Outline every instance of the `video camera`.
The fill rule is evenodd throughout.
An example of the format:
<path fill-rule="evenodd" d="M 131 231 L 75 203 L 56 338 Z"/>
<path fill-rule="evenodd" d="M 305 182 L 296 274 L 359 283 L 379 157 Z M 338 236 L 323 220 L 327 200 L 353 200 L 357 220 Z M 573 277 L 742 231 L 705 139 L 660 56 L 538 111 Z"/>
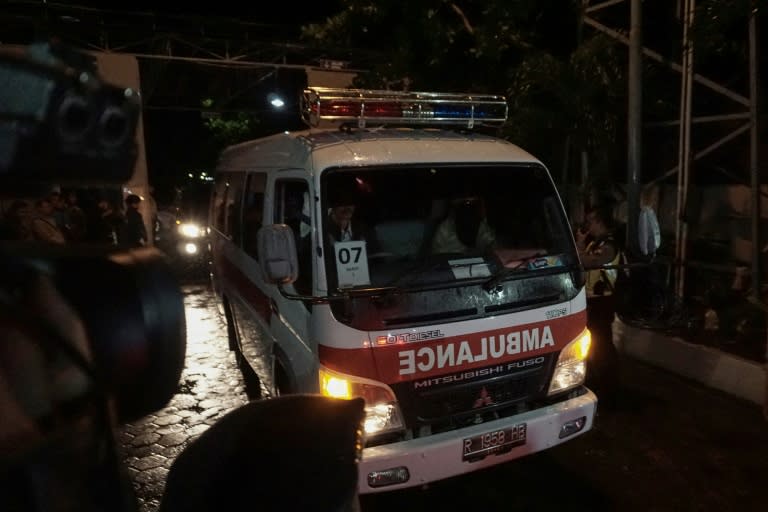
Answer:
<path fill-rule="evenodd" d="M 31 448 L 4 445 L 4 427 L 15 419 L 5 415 L 7 402 L 5 375 L 12 363 L 3 360 L 4 350 L 0 350 L 0 510 L 135 512 L 138 508 L 111 433 L 117 423 L 127 423 L 163 408 L 177 391 L 186 353 L 186 328 L 182 292 L 163 253 L 153 247 L 124 251 L 72 246 L 53 247 L 32 242 L 0 241 L 0 326 L 23 324 L 53 361 L 62 354 L 94 382 L 98 397 L 71 401 L 63 415 L 42 414 L 32 417 L 46 437 Z M 344 511 L 357 509 L 357 463 L 362 451 L 364 400 L 344 400 L 315 395 L 296 395 L 249 403 L 228 413 L 184 450 L 171 467 L 161 507 L 162 512 L 212 510 L 227 502 L 233 510 L 254 506 L 262 510 L 306 509 Z M 0 190 L 5 194 L 44 184 L 122 184 L 132 176 L 137 151 L 136 130 L 140 107 L 138 92 L 101 82 L 89 56 L 50 44 L 28 46 L 25 54 L 0 54 Z M 58 330 L 41 328 L 42 321 L 25 310 L 24 290 L 40 275 L 50 280 L 84 326 L 92 361 L 75 352 Z M 24 369 L 10 368 L 11 372 L 36 393 L 54 385 L 37 375 L 23 375 Z M 95 416 L 98 427 L 83 435 L 77 420 Z M 0 349 L 14 348 L 11 337 L 0 331 Z"/>
<path fill-rule="evenodd" d="M 81 359 L 53 334 L 40 341 L 47 355 L 61 351 L 91 378 L 99 396 L 98 401 L 111 404 L 100 409 L 105 417 L 100 419 L 107 442 L 94 444 L 95 459 L 89 470 L 96 473 L 111 464 L 113 470 L 118 463 L 109 431 L 114 424 L 132 421 L 164 407 L 176 392 L 185 360 L 186 334 L 183 295 L 163 254 L 152 247 L 125 251 L 104 247 L 59 247 L 23 241 L 0 241 L 0 307 L 6 312 L 23 311 L 17 300 L 26 284 L 41 274 L 50 280 L 84 325 L 92 360 Z M 6 198 L 43 185 L 119 185 L 129 180 L 133 173 L 137 151 L 136 131 L 140 112 L 139 92 L 102 82 L 91 56 L 54 43 L 28 45 L 23 52 L 9 52 L 0 46 L 0 189 Z M 39 470 L 64 452 L 61 444 L 48 439 L 32 450 L 14 454 L 0 453 L 0 510 L 7 499 L 8 476 L 20 485 L 10 490 L 27 496 L 11 502 L 11 509 L 21 504 L 35 510 L 63 509 Z M 115 486 L 105 485 L 102 493 L 93 500 L 94 508 L 115 510 Z M 94 489 L 109 478 L 109 470 L 95 476 Z M 73 402 L 67 417 L 76 419 L 81 412 Z M 44 387 L 49 384 L 30 380 L 30 385 Z M 93 413 L 93 408 L 83 406 L 82 415 Z M 89 510 L 88 503 L 82 502 L 79 510 Z M 32 418 L 40 424 L 45 418 Z"/>
<path fill-rule="evenodd" d="M 98 77 L 94 63 L 86 54 L 46 43 L 29 46 L 27 53 L 0 57 L 0 188 L 6 191 L 33 184 L 122 184 L 132 177 L 137 152 L 136 129 L 140 111 L 139 92 L 105 83 Z M 65 296 L 74 305 L 87 327 L 99 376 L 118 397 L 117 403 L 120 421 L 130 421 L 162 407 L 175 393 L 184 361 L 186 341 L 183 296 L 160 252 L 151 249 L 121 252 L 89 248 L 56 249 L 21 243 L 3 245 L 3 283 L 7 284 L 22 274 L 20 268 L 44 268 L 51 273 Z"/>

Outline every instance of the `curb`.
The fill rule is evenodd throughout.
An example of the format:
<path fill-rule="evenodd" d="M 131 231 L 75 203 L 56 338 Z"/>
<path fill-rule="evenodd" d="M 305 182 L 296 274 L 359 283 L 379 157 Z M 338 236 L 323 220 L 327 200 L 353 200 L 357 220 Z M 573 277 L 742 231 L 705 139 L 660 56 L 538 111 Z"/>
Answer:
<path fill-rule="evenodd" d="M 755 403 L 763 407 L 768 403 L 768 382 L 765 365 L 720 351 L 706 346 L 689 343 L 679 338 L 669 336 L 650 330 L 633 327 L 616 318 L 613 325 L 614 343 L 619 351 L 637 359 L 694 380 L 707 386 Z"/>

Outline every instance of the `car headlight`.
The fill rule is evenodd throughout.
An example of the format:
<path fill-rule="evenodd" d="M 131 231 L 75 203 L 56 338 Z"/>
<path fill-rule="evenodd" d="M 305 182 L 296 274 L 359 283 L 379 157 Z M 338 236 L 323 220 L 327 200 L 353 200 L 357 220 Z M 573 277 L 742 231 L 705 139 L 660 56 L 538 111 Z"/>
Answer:
<path fill-rule="evenodd" d="M 199 225 L 191 223 L 183 223 L 178 226 L 178 231 L 180 235 L 190 238 L 196 238 L 202 236 L 203 232 L 202 228 Z"/>
<path fill-rule="evenodd" d="M 350 399 L 356 397 L 362 397 L 365 401 L 365 408 L 366 416 L 364 425 L 366 436 L 371 436 L 404 429 L 402 417 L 396 398 L 390 387 L 382 383 L 360 377 L 348 375 L 333 371 L 320 365 L 319 373 L 320 391 L 323 395 L 336 398 Z"/>
<path fill-rule="evenodd" d="M 585 329 L 579 336 L 563 348 L 557 361 L 553 375 L 550 384 L 548 395 L 559 393 L 583 384 L 586 376 L 586 372 L 587 364 L 586 360 L 589 353 L 591 342 L 591 335 L 589 330 Z"/>

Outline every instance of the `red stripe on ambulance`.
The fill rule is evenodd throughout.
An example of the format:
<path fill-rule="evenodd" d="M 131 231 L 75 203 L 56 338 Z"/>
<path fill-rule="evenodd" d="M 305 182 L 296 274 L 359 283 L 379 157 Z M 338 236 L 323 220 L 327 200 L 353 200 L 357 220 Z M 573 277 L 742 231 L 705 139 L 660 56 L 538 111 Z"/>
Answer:
<path fill-rule="evenodd" d="M 269 297 L 242 272 L 230 259 L 225 256 L 220 263 L 220 267 L 222 275 L 238 292 L 243 300 L 245 300 L 254 309 L 264 322 L 270 324 L 272 313 L 269 301 Z"/>
<path fill-rule="evenodd" d="M 319 351 L 321 364 L 338 371 L 391 383 L 434 376 L 458 370 L 468 370 L 507 362 L 560 350 L 583 331 L 586 321 L 586 310 L 571 315 L 536 323 L 508 327 L 421 342 L 401 343 L 390 345 L 356 349 L 339 349 L 320 344 Z M 378 375 L 371 375 L 371 357 L 375 360 Z"/>

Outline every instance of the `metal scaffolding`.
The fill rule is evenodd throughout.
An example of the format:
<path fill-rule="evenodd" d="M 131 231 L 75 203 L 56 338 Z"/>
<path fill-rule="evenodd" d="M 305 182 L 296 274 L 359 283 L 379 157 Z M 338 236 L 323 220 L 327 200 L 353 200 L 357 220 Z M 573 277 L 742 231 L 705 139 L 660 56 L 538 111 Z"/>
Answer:
<path fill-rule="evenodd" d="M 93 52 L 127 54 L 137 58 L 142 68 L 142 95 L 145 109 L 235 111 L 241 112 L 258 109 L 242 101 L 257 88 L 274 81 L 276 76 L 307 72 L 340 73 L 358 73 L 373 57 L 364 51 L 349 49 L 321 49 L 298 43 L 298 27 L 256 23 L 234 18 L 165 14 L 150 12 L 128 12 L 107 8 L 98 9 L 57 3 L 9 0 L 0 12 L 0 44 L 26 45 L 41 37 L 52 37 L 82 50 Z M 199 102 L 199 93 L 204 86 L 203 92 L 220 100 L 220 105 L 204 109 Z"/>
<path fill-rule="evenodd" d="M 753 299 L 758 299 L 761 284 L 760 253 L 761 249 L 760 230 L 760 200 L 761 194 L 759 177 L 757 123 L 758 68 L 756 23 L 757 13 L 756 7 L 751 10 L 748 23 L 749 47 L 748 69 L 749 77 L 749 95 L 746 96 L 694 71 L 694 46 L 690 36 L 696 5 L 694 0 L 680 0 L 682 24 L 682 62 L 678 63 L 647 47 L 640 45 L 640 37 L 631 37 L 638 31 L 641 12 L 641 0 L 631 0 L 630 38 L 623 30 L 610 27 L 596 18 L 598 13 L 626 2 L 626 0 L 612 0 L 594 3 L 584 0 L 584 23 L 629 47 L 629 112 L 628 146 L 630 153 L 628 160 L 628 212 L 637 211 L 639 192 L 633 191 L 640 166 L 640 157 L 633 154 L 641 144 L 640 114 L 642 92 L 641 75 L 637 70 L 639 54 L 680 73 L 681 81 L 678 119 L 661 123 L 655 125 L 678 126 L 678 161 L 676 166 L 642 185 L 646 188 L 677 174 L 676 222 L 675 231 L 675 256 L 676 262 L 675 291 L 680 298 L 684 295 L 686 268 L 690 258 L 686 250 L 688 243 L 688 223 L 685 213 L 687 207 L 692 163 L 700 160 L 744 133 L 749 132 L 749 162 L 751 205 L 751 274 Z M 732 101 L 738 109 L 734 112 L 720 115 L 697 116 L 692 112 L 693 84 L 704 87 Z M 744 120 L 741 125 L 702 148 L 692 148 L 691 137 L 693 125 L 714 122 Z"/>

